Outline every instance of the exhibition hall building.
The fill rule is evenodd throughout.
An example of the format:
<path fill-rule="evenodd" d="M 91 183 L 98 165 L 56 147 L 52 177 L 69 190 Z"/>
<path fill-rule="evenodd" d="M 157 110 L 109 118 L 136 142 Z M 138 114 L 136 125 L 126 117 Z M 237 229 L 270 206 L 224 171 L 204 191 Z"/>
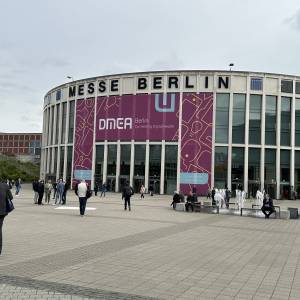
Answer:
<path fill-rule="evenodd" d="M 41 178 L 55 180 L 60 178 L 74 183 L 84 178 L 93 188 L 95 183 L 106 183 L 108 190 L 114 192 L 120 192 L 125 183 L 129 182 L 137 193 L 143 183 L 147 191 L 151 187 L 157 194 L 172 194 L 175 190 L 182 191 L 186 194 L 194 188 L 199 195 L 205 195 L 208 189 L 213 187 L 220 188 L 228 187 L 233 193 L 237 189 L 244 189 L 250 198 L 255 196 L 257 190 L 265 190 L 273 197 L 279 199 L 288 199 L 295 190 L 300 196 L 300 77 L 288 75 L 256 72 L 192 70 L 194 71 L 165 71 L 118 74 L 83 79 L 69 82 L 54 88 L 47 93 L 44 99 L 41 163 Z"/>

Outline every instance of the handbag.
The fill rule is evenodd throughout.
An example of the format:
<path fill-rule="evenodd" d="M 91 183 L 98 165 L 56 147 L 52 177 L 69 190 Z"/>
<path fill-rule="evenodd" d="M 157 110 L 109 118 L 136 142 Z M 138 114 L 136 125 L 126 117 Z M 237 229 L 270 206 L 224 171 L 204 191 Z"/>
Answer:
<path fill-rule="evenodd" d="M 13 211 L 15 209 L 13 204 L 12 200 L 7 197 L 6 200 L 6 212 L 9 213 Z"/>

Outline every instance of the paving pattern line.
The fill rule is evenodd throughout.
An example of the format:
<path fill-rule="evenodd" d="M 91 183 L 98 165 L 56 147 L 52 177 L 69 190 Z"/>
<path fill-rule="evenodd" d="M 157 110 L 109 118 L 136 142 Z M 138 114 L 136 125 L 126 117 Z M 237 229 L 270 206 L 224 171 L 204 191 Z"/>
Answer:
<path fill-rule="evenodd" d="M 99 242 L 76 248 L 59 252 L 53 254 L 31 259 L 25 261 L 7 265 L 0 266 L 0 275 L 2 274 L 14 276 L 22 276 L 26 273 L 26 277 L 32 278 L 53 272 L 101 257 L 116 252 L 132 247 L 157 240 L 171 235 L 180 233 L 203 225 L 207 226 L 212 223 L 216 222 L 221 216 L 214 217 L 214 215 L 206 216 L 198 220 L 169 226 L 126 236 L 106 241 Z"/>
<path fill-rule="evenodd" d="M 102 299 L 119 300 L 123 299 L 138 300 L 154 300 L 159 298 L 148 297 L 131 294 L 117 292 L 79 286 L 69 284 L 55 283 L 39 280 L 32 279 L 27 277 L 14 276 L 0 275 L 0 284 L 6 284 L 11 286 L 18 287 L 28 288 L 32 290 L 44 290 L 52 292 L 57 292 L 69 296 L 76 296 L 93 299 Z"/>

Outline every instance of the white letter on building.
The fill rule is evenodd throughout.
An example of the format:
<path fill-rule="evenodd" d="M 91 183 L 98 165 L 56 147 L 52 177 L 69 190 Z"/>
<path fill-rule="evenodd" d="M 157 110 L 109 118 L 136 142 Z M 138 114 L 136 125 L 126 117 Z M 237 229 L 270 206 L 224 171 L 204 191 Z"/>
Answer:
<path fill-rule="evenodd" d="M 132 118 L 125 118 L 124 121 L 124 129 L 128 129 L 126 128 L 132 129 Z"/>
<path fill-rule="evenodd" d="M 106 125 L 105 119 L 99 119 L 99 130 L 101 130 L 105 129 L 105 125 Z"/>

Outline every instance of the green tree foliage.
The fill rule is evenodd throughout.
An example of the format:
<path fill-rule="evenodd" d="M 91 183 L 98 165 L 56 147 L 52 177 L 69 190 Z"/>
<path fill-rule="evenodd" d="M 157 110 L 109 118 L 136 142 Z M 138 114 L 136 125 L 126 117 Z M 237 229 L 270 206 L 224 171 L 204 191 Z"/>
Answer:
<path fill-rule="evenodd" d="M 19 178 L 21 178 L 24 183 L 24 181 L 28 182 L 39 178 L 40 166 L 31 162 L 22 162 L 16 159 L 15 157 L 11 156 L 1 155 L 0 153 L 0 179 L 6 179 L 15 180 Z"/>

